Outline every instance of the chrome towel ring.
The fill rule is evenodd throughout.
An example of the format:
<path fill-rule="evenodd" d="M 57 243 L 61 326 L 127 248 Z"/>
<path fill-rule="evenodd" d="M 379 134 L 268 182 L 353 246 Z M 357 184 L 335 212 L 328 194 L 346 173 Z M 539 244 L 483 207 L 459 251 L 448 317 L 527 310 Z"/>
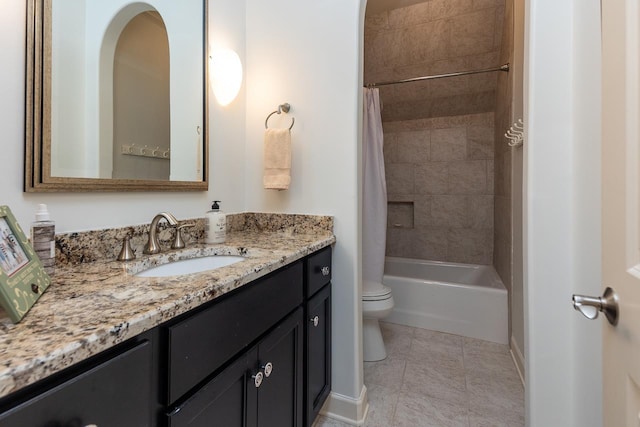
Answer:
<path fill-rule="evenodd" d="M 287 113 L 289 112 L 291 107 L 289 103 L 284 103 L 280 105 L 279 105 L 277 110 L 270 113 L 267 117 L 265 121 L 265 129 L 268 129 L 268 121 L 270 117 L 274 114 L 281 114 L 282 112 Z M 294 125 L 295 121 L 295 117 L 292 117 L 292 122 L 290 127 L 289 128 L 290 131 Z"/>

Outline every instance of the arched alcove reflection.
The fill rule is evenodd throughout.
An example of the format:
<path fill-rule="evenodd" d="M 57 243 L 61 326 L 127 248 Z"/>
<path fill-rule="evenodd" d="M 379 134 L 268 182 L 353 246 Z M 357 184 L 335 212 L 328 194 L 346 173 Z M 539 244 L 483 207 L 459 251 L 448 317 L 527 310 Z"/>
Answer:
<path fill-rule="evenodd" d="M 165 25 L 159 13 L 154 11 L 147 11 L 137 15 L 124 27 L 116 44 L 113 67 L 113 167 L 112 178 L 129 179 L 168 180 L 170 176 L 170 159 L 164 156 L 170 149 L 170 66 L 168 37 Z"/>

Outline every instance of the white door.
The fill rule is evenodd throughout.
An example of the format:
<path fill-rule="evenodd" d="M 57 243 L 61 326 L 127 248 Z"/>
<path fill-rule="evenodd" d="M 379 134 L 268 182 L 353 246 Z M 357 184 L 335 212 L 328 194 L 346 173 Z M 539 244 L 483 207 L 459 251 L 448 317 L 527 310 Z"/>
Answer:
<path fill-rule="evenodd" d="M 640 216 L 639 212 L 640 190 L 640 131 L 639 127 L 640 107 L 640 11 L 637 0 L 602 0 L 603 83 L 602 196 L 603 210 L 603 287 L 611 286 L 619 297 L 619 322 L 615 327 L 607 323 L 603 328 L 603 401 L 604 427 L 640 426 Z"/>

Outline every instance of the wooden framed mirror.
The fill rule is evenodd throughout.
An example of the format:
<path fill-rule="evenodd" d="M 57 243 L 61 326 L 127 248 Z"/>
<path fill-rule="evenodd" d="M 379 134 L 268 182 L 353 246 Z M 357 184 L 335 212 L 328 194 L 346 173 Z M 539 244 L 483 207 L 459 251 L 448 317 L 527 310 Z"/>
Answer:
<path fill-rule="evenodd" d="M 27 0 L 25 144 L 25 192 L 124 191 L 204 191 L 208 190 L 207 25 L 207 0 L 146 0 L 142 2 L 127 0 Z"/>

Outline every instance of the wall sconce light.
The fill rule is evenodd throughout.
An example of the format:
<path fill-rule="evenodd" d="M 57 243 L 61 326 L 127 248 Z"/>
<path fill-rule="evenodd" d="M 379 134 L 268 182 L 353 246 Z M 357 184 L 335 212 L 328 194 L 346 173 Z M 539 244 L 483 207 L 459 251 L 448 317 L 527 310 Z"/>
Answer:
<path fill-rule="evenodd" d="M 233 101 L 239 93 L 242 83 L 243 74 L 242 65 L 239 56 L 235 51 L 228 49 L 218 49 L 212 52 L 211 59 L 210 73 L 213 92 L 219 104 L 225 106 Z"/>

